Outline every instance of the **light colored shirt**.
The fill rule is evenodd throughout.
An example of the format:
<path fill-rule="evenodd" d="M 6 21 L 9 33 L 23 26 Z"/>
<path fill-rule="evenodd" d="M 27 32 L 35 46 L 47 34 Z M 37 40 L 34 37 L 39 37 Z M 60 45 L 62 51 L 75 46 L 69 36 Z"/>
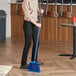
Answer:
<path fill-rule="evenodd" d="M 22 6 L 24 14 L 24 19 L 28 21 L 30 21 L 30 19 L 33 19 L 34 21 L 38 21 L 38 0 L 25 0 L 22 2 Z"/>

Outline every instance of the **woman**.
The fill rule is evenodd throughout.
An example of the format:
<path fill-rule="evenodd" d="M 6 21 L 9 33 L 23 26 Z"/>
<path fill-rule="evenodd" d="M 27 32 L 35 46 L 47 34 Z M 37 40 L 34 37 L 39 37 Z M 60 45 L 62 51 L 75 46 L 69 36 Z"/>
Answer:
<path fill-rule="evenodd" d="M 38 23 L 38 0 L 24 0 L 22 4 L 22 6 L 24 14 L 24 21 L 23 26 L 25 41 L 25 43 L 23 51 L 22 59 L 20 68 L 23 69 L 27 69 L 28 65 L 27 64 L 27 59 L 28 53 L 31 43 L 31 37 L 33 41 L 32 55 L 31 60 L 32 61 L 34 61 L 34 56 L 36 43 L 38 28 L 39 27 L 41 27 L 41 25 L 42 24 Z M 43 10 L 40 10 L 41 13 L 43 13 Z M 36 60 L 37 62 L 37 58 L 36 56 Z"/>

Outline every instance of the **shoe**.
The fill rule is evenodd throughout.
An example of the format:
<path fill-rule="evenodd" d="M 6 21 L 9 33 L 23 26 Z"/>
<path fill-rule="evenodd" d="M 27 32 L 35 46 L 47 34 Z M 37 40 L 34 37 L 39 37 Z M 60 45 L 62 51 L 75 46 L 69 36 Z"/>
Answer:
<path fill-rule="evenodd" d="M 24 65 L 22 65 L 21 64 L 20 69 L 28 69 L 28 64 Z"/>
<path fill-rule="evenodd" d="M 44 65 L 44 63 L 38 61 L 36 62 L 39 62 L 39 65 Z"/>

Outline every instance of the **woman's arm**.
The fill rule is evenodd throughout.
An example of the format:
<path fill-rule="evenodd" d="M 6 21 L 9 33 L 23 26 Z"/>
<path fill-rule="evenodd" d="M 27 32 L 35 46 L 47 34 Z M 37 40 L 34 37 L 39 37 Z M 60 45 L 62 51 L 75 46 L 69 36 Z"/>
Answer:
<path fill-rule="evenodd" d="M 35 20 L 31 19 L 30 18 L 30 22 L 31 22 L 38 27 L 41 27 L 41 24 L 36 22 Z"/>
<path fill-rule="evenodd" d="M 40 8 L 40 4 L 38 7 L 38 11 L 37 9 L 38 13 L 38 17 L 40 14 L 41 12 L 43 15 L 44 11 L 44 10 Z"/>
<path fill-rule="evenodd" d="M 30 21 L 30 16 L 31 18 L 30 14 L 32 11 L 30 4 L 31 3 L 27 0 L 24 0 L 22 4 L 22 8 L 25 16 L 27 17 L 28 21 Z"/>
<path fill-rule="evenodd" d="M 41 27 L 41 23 L 38 23 L 36 22 L 32 19 L 30 19 L 30 23 L 31 22 L 37 26 L 37 27 Z M 38 11 L 37 9 L 38 13 L 39 17 L 41 12 L 43 15 L 44 11 L 42 8 L 41 10 L 39 6 L 38 9 Z"/>
<path fill-rule="evenodd" d="M 24 0 L 22 4 L 22 6 L 24 14 L 28 19 L 28 21 L 32 22 L 34 24 L 38 27 L 41 27 L 41 24 L 36 22 L 32 17 L 31 19 L 31 14 L 33 11 L 30 5 L 30 2 L 28 0 Z"/>
<path fill-rule="evenodd" d="M 30 19 L 30 23 L 31 22 L 37 26 L 37 27 L 41 27 L 41 23 L 38 23 L 32 19 Z M 43 15 L 44 11 L 43 9 L 40 9 L 38 13 L 39 13 L 39 16 L 41 12 Z"/>

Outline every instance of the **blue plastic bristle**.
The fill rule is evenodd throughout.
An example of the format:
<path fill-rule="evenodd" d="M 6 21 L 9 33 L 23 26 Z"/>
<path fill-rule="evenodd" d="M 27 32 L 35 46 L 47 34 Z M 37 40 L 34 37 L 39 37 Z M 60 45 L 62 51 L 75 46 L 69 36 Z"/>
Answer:
<path fill-rule="evenodd" d="M 38 62 L 32 61 L 34 62 L 30 62 L 28 66 L 28 71 L 40 73 L 40 69 L 39 62 Z"/>

